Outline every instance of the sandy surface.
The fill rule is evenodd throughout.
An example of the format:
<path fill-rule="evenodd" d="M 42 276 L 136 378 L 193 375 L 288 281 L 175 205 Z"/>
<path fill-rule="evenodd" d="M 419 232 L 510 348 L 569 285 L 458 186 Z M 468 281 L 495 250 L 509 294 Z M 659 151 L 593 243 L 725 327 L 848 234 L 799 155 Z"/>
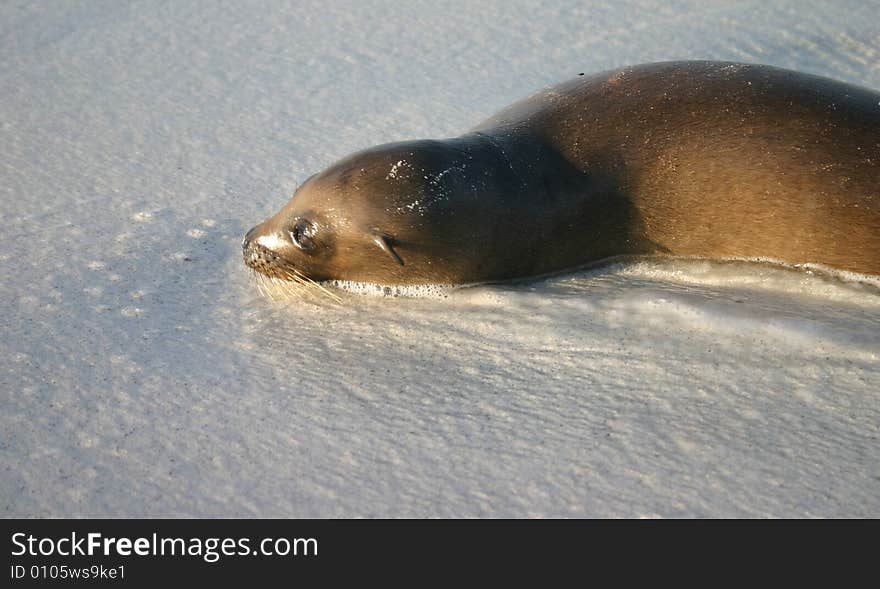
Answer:
<path fill-rule="evenodd" d="M 692 58 L 727 59 L 779 65 L 880 88 L 880 20 L 871 2 L 479 2 L 278 2 L 4 2 L 0 7 L 0 204 L 5 242 L 0 257 L 0 515 L 27 516 L 880 516 L 880 296 L 874 288 L 758 265 L 649 261 L 524 285 L 468 289 L 440 298 L 385 298 L 345 295 L 343 303 L 262 296 L 239 259 L 242 233 L 280 207 L 304 178 L 354 150 L 390 140 L 457 135 L 508 103 L 575 74 L 640 62 Z"/>

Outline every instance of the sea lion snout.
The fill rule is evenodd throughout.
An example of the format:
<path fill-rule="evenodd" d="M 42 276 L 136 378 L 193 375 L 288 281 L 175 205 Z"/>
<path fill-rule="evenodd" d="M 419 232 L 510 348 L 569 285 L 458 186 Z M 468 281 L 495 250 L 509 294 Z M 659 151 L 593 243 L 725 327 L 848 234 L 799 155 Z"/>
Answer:
<path fill-rule="evenodd" d="M 290 236 L 284 231 L 279 231 L 267 221 L 252 228 L 244 237 L 242 243 L 242 250 L 245 258 L 257 249 L 261 248 L 271 251 L 277 252 L 292 245 Z"/>
<path fill-rule="evenodd" d="M 265 250 L 257 241 L 259 226 L 255 226 L 247 232 L 242 241 L 242 254 L 245 264 L 252 269 L 258 270 L 266 265 L 266 254 Z"/>
<path fill-rule="evenodd" d="M 257 231 L 259 226 L 255 226 L 248 231 L 245 235 L 242 241 L 241 247 L 246 259 L 250 248 L 257 234 Z"/>
<path fill-rule="evenodd" d="M 271 273 L 273 269 L 281 264 L 281 258 L 279 250 L 283 249 L 287 245 L 287 240 L 280 237 L 273 231 L 268 231 L 264 223 L 254 227 L 247 232 L 242 241 L 242 253 L 245 264 L 255 270 Z"/>

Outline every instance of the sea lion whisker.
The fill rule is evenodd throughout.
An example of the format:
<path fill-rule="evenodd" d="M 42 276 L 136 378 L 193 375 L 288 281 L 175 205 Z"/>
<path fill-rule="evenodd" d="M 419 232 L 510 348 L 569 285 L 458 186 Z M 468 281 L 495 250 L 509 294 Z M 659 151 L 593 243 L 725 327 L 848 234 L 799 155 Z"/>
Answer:
<path fill-rule="evenodd" d="M 304 281 L 304 283 L 314 287 L 320 290 L 324 294 L 336 302 L 341 303 L 343 299 L 320 284 L 312 279 L 302 274 L 298 274 L 298 277 Z"/>

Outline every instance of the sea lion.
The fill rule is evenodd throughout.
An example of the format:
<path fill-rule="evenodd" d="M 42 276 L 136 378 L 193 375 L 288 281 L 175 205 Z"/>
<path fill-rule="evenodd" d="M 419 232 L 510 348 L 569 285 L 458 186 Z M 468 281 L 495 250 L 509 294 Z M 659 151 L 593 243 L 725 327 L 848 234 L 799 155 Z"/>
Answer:
<path fill-rule="evenodd" d="M 508 108 L 458 138 L 390 143 L 355 153 L 308 179 L 279 213 L 249 231 L 243 242 L 244 262 L 265 275 L 309 281 L 337 280 L 391 285 L 484 283 L 549 274 L 621 255 L 658 254 L 706 258 L 767 259 L 790 264 L 816 264 L 857 273 L 880 274 L 880 93 L 838 81 L 763 65 L 696 61 L 647 64 L 578 78 L 543 91 Z"/>

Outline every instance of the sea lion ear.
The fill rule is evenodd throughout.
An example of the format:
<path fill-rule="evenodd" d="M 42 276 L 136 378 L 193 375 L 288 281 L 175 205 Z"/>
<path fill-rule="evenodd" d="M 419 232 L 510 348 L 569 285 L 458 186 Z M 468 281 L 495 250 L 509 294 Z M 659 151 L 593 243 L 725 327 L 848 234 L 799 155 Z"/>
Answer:
<path fill-rule="evenodd" d="M 398 263 L 403 267 L 404 263 L 402 259 L 394 249 L 394 239 L 391 237 L 384 234 L 375 234 L 373 242 L 386 253 L 392 257 Z"/>

